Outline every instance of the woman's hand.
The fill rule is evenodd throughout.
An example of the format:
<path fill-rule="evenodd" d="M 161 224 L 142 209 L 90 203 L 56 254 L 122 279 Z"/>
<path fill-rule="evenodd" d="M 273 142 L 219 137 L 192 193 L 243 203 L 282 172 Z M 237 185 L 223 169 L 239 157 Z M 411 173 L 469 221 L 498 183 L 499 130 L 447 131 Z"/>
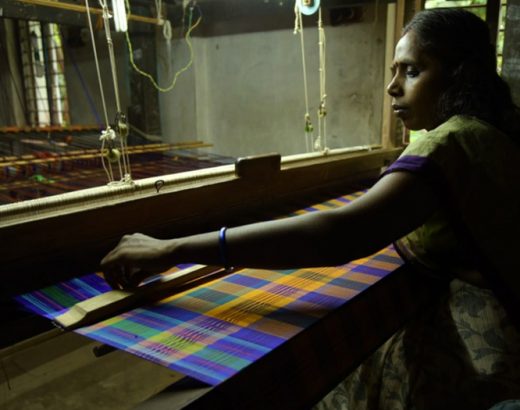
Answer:
<path fill-rule="evenodd" d="M 171 255 L 174 248 L 174 240 L 159 240 L 143 234 L 136 233 L 131 235 L 125 235 L 114 249 L 105 256 L 101 262 L 101 268 L 104 274 L 106 281 L 115 289 L 134 287 L 138 285 L 146 278 L 152 275 L 166 271 L 173 265 Z"/>

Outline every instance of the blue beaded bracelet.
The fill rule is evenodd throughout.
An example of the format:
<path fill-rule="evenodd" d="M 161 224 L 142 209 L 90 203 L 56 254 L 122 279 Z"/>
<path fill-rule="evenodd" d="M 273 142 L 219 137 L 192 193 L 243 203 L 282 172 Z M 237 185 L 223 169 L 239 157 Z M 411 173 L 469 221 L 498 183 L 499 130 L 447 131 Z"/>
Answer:
<path fill-rule="evenodd" d="M 228 270 L 232 269 L 228 262 L 227 253 L 226 233 L 227 227 L 222 227 L 219 231 L 219 250 L 221 262 L 222 266 L 227 270 Z"/>

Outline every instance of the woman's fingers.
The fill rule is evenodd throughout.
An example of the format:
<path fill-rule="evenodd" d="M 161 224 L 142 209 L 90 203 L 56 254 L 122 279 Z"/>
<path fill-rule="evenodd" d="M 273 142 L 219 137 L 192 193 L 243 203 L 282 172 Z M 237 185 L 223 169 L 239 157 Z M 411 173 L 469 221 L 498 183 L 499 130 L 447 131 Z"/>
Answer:
<path fill-rule="evenodd" d="M 118 289 L 122 289 L 122 286 L 118 277 L 120 276 L 120 270 L 121 269 L 116 266 L 109 269 L 103 269 L 103 275 L 106 281 L 110 286 L 112 288 L 117 290 Z"/>
<path fill-rule="evenodd" d="M 103 272 L 105 279 L 110 286 L 114 289 L 123 289 L 134 288 L 138 286 L 145 278 L 151 275 L 151 274 L 135 267 L 127 265 L 114 265 L 109 269 L 105 269 Z"/>
<path fill-rule="evenodd" d="M 136 233 L 132 235 L 127 235 L 122 238 L 116 247 L 103 258 L 100 264 L 105 277 L 110 286 L 116 289 L 129 288 L 138 286 L 142 281 L 153 274 L 162 272 L 166 270 L 170 267 L 167 260 L 168 250 L 165 245 L 166 241 L 160 240 L 141 234 Z"/>
<path fill-rule="evenodd" d="M 133 288 L 135 288 L 139 286 L 145 279 L 153 275 L 153 273 L 146 271 L 142 270 L 138 270 L 133 273 L 128 282 L 128 287 Z"/>

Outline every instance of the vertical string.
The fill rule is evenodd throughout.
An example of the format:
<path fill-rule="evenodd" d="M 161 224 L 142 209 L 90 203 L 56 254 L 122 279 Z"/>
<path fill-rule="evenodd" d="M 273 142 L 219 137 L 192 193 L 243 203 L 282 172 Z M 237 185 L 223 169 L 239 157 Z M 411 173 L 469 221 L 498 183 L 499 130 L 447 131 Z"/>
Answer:
<path fill-rule="evenodd" d="M 91 20 L 89 1 L 85 0 L 87 15 L 93 49 L 95 63 L 100 91 L 103 109 L 105 120 L 105 125 L 108 129 L 109 123 L 103 87 L 99 64 L 95 42 L 94 32 Z"/>
<path fill-rule="evenodd" d="M 326 40 L 322 17 L 322 7 L 319 8 L 318 32 L 319 42 L 318 40 L 319 52 L 319 69 L 320 91 L 320 102 L 318 110 L 319 128 L 319 133 L 315 148 L 318 150 L 327 149 L 326 130 L 326 119 L 327 115 L 326 98 L 327 98 L 326 91 Z"/>
<path fill-rule="evenodd" d="M 302 64 L 304 84 L 305 114 L 304 121 L 305 119 L 305 135 L 306 151 L 309 152 L 311 151 L 313 135 L 313 127 L 309 111 L 309 102 L 308 94 L 306 61 L 305 50 L 304 36 L 303 29 L 303 23 L 302 14 L 298 6 L 298 1 L 296 1 L 295 8 L 295 12 L 296 16 L 294 34 L 300 33 L 300 41 L 302 60 Z"/>
<path fill-rule="evenodd" d="M 97 74 L 98 81 L 102 103 L 105 120 L 105 126 L 106 130 L 102 133 L 101 137 L 102 141 L 101 154 L 101 160 L 103 168 L 107 176 L 109 183 L 114 181 L 112 167 L 112 166 L 109 160 L 107 166 L 105 158 L 105 141 L 104 137 L 111 131 L 108 118 L 108 114 L 106 104 L 99 63 L 95 41 L 94 32 L 91 19 L 89 1 L 85 0 L 86 11 L 89 28 L 93 50 L 94 57 Z"/>
<path fill-rule="evenodd" d="M 122 165 L 120 160 L 118 158 L 118 164 L 120 175 L 120 179 L 123 180 L 130 178 L 130 172 L 129 159 L 127 145 L 127 136 L 128 132 L 127 125 L 122 113 L 120 101 L 118 82 L 113 42 L 111 34 L 109 19 L 110 16 L 106 0 L 98 0 L 103 10 L 103 19 L 109 55 L 113 84 L 116 106 L 117 116 L 116 120 L 118 123 L 116 128 L 120 142 Z"/>

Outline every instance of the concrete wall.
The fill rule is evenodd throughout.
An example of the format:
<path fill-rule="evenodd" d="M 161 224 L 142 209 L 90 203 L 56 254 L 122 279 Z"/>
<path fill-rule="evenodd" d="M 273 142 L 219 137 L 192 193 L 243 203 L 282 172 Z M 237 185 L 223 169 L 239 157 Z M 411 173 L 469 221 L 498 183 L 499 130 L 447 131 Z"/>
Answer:
<path fill-rule="evenodd" d="M 160 94 L 161 129 L 164 140 L 170 142 L 199 140 L 213 144 L 212 153 L 236 157 L 277 151 L 283 155 L 305 152 L 304 125 L 305 106 L 300 43 L 299 36 L 293 34 L 292 26 L 282 30 L 219 36 L 193 38 L 193 64 L 180 75 L 173 91 Z M 380 143 L 384 64 L 385 6 L 380 4 L 375 17 L 374 5 L 365 5 L 362 22 L 336 27 L 326 26 L 327 46 L 327 138 L 329 148 Z M 82 40 L 65 46 L 65 64 L 71 123 L 83 125 L 105 123 L 89 32 L 84 30 Z M 174 40 L 169 46 L 157 30 L 157 69 L 161 86 L 169 86 L 174 73 L 189 62 L 189 50 L 184 40 Z M 317 26 L 306 25 L 305 34 L 310 110 L 317 135 L 318 122 L 316 112 L 319 102 L 318 47 Z M 126 111 L 130 103 L 130 75 L 132 69 L 128 63 L 128 51 L 122 33 L 113 33 L 122 109 Z M 96 40 L 102 75 L 109 121 L 114 122 L 115 102 L 105 32 L 97 30 Z"/>
<path fill-rule="evenodd" d="M 505 34 L 503 56 L 503 62 L 502 73 L 510 87 L 514 102 L 518 105 L 520 105 L 520 51 L 518 46 L 520 39 L 520 0 L 509 0 L 507 7 L 507 14 L 505 26 Z"/>
<path fill-rule="evenodd" d="M 214 153 L 232 156 L 243 156 L 277 151 L 283 155 L 305 152 L 304 123 L 305 106 L 301 54 L 299 37 L 294 35 L 292 28 L 284 30 L 193 39 L 194 62 L 190 70 L 181 75 L 174 90 L 160 96 L 163 137 L 169 142 L 199 139 L 212 144 Z M 327 107 L 328 147 L 333 148 L 380 142 L 384 63 L 385 8 L 379 7 L 376 19 L 371 5 L 366 7 L 364 21 L 346 26 L 326 27 L 327 45 Z M 316 130 L 318 125 L 316 112 L 319 101 L 317 27 L 305 28 L 306 56 L 308 75 L 310 113 Z M 167 84 L 173 73 L 189 61 L 189 51 L 184 41 L 174 41 L 169 52 L 167 42 L 158 38 L 159 71 L 162 84 Z"/>
<path fill-rule="evenodd" d="M 92 46 L 89 33 L 85 31 L 83 35 L 86 44 L 79 46 L 65 45 L 64 53 L 65 57 L 66 76 L 71 124 L 92 125 L 100 124 L 105 125 L 105 119 Z M 95 38 L 109 122 L 114 123 L 116 111 L 116 106 L 112 75 L 106 38 L 104 30 L 96 31 Z M 116 62 L 119 91 L 122 110 L 126 112 L 129 101 L 129 69 L 127 46 L 122 33 L 112 33 Z"/>

